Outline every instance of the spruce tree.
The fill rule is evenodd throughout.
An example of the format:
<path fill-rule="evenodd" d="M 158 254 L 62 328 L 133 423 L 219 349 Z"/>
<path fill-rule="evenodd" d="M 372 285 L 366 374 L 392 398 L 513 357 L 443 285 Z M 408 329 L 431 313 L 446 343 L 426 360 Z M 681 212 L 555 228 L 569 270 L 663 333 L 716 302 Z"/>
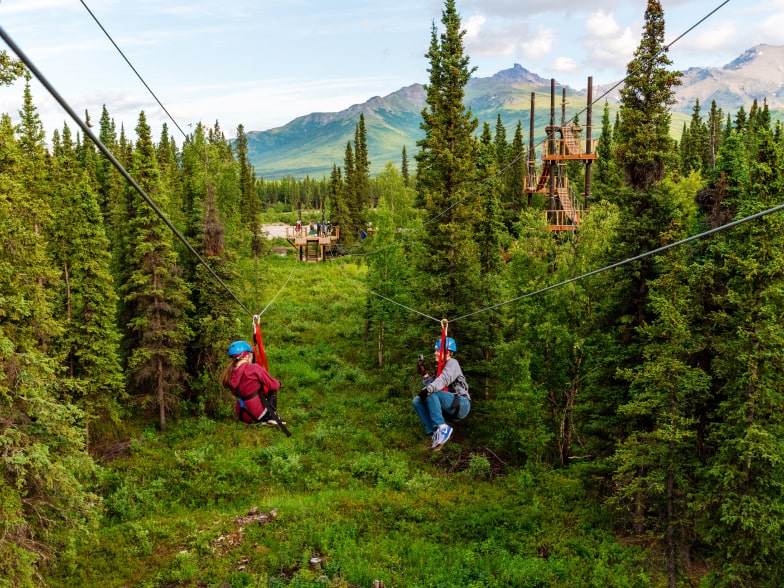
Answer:
<path fill-rule="evenodd" d="M 681 172 L 686 175 L 694 171 L 702 172 L 709 166 L 709 162 L 705 160 L 709 150 L 708 140 L 708 131 L 706 123 L 701 119 L 699 99 L 696 99 L 694 105 L 690 122 L 686 132 L 684 132 L 681 143 Z"/>
<path fill-rule="evenodd" d="M 118 418 L 118 404 L 124 393 L 123 378 L 119 355 L 119 334 L 116 321 L 117 296 L 111 271 L 111 256 L 96 193 L 92 188 L 86 171 L 79 165 L 68 127 L 64 126 L 61 145 L 54 158 L 53 175 L 53 191 L 54 215 L 49 241 L 51 255 L 62 275 L 62 288 L 57 303 L 57 315 L 63 317 L 64 330 L 56 340 L 55 346 L 65 369 L 68 398 L 82 409 L 89 439 L 89 425 L 97 421 Z"/>
<path fill-rule="evenodd" d="M 504 264 L 502 253 L 503 247 L 509 245 L 510 241 L 503 220 L 502 193 L 504 186 L 498 170 L 506 157 L 507 147 L 504 136 L 496 127 L 496 137 L 492 139 L 489 123 L 484 123 L 477 160 L 477 191 L 482 203 L 481 216 L 476 224 L 476 243 L 478 247 L 480 269 L 482 276 L 482 295 L 479 299 L 479 304 L 485 308 L 491 306 L 502 297 L 502 287 L 501 276 Z M 490 399 L 490 391 L 493 386 L 490 375 L 495 373 L 492 364 L 495 354 L 495 348 L 502 338 L 503 326 L 503 311 L 496 309 L 485 314 L 481 330 L 477 329 L 476 335 L 472 342 L 477 351 L 481 350 L 481 359 L 475 364 L 474 371 L 483 384 L 482 394 L 486 399 Z"/>
<path fill-rule="evenodd" d="M 668 48 L 664 41 L 665 21 L 661 3 L 657 0 L 648 0 L 641 42 L 628 65 L 624 86 L 621 90 L 620 126 L 616 135 L 616 156 L 623 169 L 626 183 L 635 191 L 643 191 L 664 177 L 666 169 L 674 160 L 674 144 L 669 131 L 671 116 L 669 109 L 675 103 L 674 88 L 681 83 L 681 73 L 667 69 L 672 63 L 667 54 Z"/>
<path fill-rule="evenodd" d="M 226 217 L 231 220 L 232 201 L 236 203 L 239 190 L 239 164 L 222 156 L 223 147 L 207 141 L 203 125 L 199 124 L 184 146 L 182 155 L 185 213 L 189 241 L 226 284 L 236 277 L 235 253 L 227 239 Z M 230 340 L 235 329 L 235 311 L 233 299 L 227 296 L 225 290 L 201 264 L 196 264 L 191 273 L 193 311 L 191 318 L 193 339 L 188 349 L 191 399 L 202 413 L 217 415 L 226 404 L 222 401 L 226 392 L 219 383 L 219 375 L 224 363 L 226 341 Z"/>
<path fill-rule="evenodd" d="M 499 172 L 505 180 L 504 201 L 503 205 L 504 213 L 504 221 L 508 231 L 512 231 L 515 223 L 519 221 L 519 216 L 523 206 L 523 189 L 525 185 L 526 163 L 526 149 L 523 138 L 522 122 L 518 121 L 512 141 L 506 152 L 506 159 L 501 162 Z"/>
<path fill-rule="evenodd" d="M 260 233 L 260 204 L 256 188 L 253 167 L 248 158 L 248 149 L 247 136 L 244 131 L 243 125 L 238 125 L 237 130 L 237 136 L 235 142 L 235 147 L 240 176 L 241 212 L 243 221 L 250 236 L 250 244 L 251 254 L 257 258 L 264 250 L 265 242 Z"/>
<path fill-rule="evenodd" d="M 418 142 L 417 165 L 417 190 L 420 202 L 424 203 L 426 217 L 430 220 L 422 237 L 423 254 L 417 264 L 422 277 L 420 290 L 424 297 L 422 304 L 430 316 L 454 318 L 478 307 L 481 293 L 479 257 L 474 237 L 481 210 L 476 192 L 476 158 L 478 143 L 473 135 L 478 123 L 471 110 L 464 105 L 465 88 L 474 69 L 469 67 L 469 59 L 464 53 L 460 16 L 456 10 L 454 0 L 446 0 L 441 21 L 445 29 L 440 35 L 436 26 L 432 25 L 430 46 L 426 56 L 429 61 L 429 82 L 426 86 L 426 106 L 423 110 L 421 127 L 425 136 Z M 466 320 L 455 337 L 463 340 L 473 354 L 482 353 L 469 345 L 478 325 L 474 321 Z"/>
<path fill-rule="evenodd" d="M 717 105 L 715 100 L 712 100 L 707 122 L 708 143 L 706 147 L 707 151 L 705 158 L 708 164 L 707 169 L 712 171 L 716 164 L 716 156 L 719 148 L 724 137 L 723 130 L 723 112 Z"/>
<path fill-rule="evenodd" d="M 345 201 L 345 192 L 346 188 L 341 169 L 334 163 L 329 182 L 329 209 L 330 219 L 333 225 L 339 228 L 341 242 L 346 243 L 346 234 L 349 230 L 348 226 L 350 219 L 347 205 Z"/>
<path fill-rule="evenodd" d="M 127 277 L 123 284 L 122 293 L 128 315 L 124 319 L 130 388 L 144 407 L 154 405 L 157 409 L 159 426 L 162 430 L 166 428 L 167 415 L 176 411 L 185 377 L 185 345 L 190 336 L 185 314 L 189 307 L 189 288 L 182 278 L 170 230 L 136 191 L 127 188 Z M 132 157 L 130 172 L 139 185 L 161 210 L 167 210 L 169 196 L 162 189 L 155 151 L 146 118 L 142 111 L 136 128 L 137 141 Z"/>
<path fill-rule="evenodd" d="M 378 177 L 379 203 L 373 215 L 375 232 L 368 248 L 367 262 L 368 268 L 367 285 L 373 292 L 404 305 L 412 304 L 412 280 L 413 266 L 408 262 L 409 254 L 405 242 L 401 240 L 400 228 L 412 228 L 417 218 L 413 208 L 414 198 L 413 189 L 405 186 L 402 176 L 390 162 Z M 394 360 L 409 355 L 413 343 L 411 327 L 406 310 L 398 305 L 392 305 L 377 296 L 368 296 L 365 313 L 368 331 L 376 352 L 376 362 L 379 368 L 389 371 L 399 362 Z"/>
<path fill-rule="evenodd" d="M 354 149 L 350 141 L 348 141 L 346 147 L 344 157 L 344 177 L 342 197 L 341 202 L 344 207 L 342 212 L 341 227 L 341 236 L 344 243 L 348 245 L 353 245 L 358 240 L 360 228 L 360 224 L 357 215 L 359 209 L 358 196 L 358 183 Z"/>
<path fill-rule="evenodd" d="M 678 81 L 678 76 L 666 71 L 667 60 L 663 46 L 664 22 L 660 2 L 650 0 L 645 15 L 645 28 L 639 47 L 627 68 L 629 75 L 622 97 L 620 124 L 613 137 L 616 143 L 616 153 L 628 186 L 620 187 L 612 197 L 619 210 L 620 221 L 609 261 L 617 261 L 644 253 L 685 236 L 693 221 L 693 194 L 687 195 L 666 176 L 677 168 L 673 141 L 669 137 L 669 106 L 672 100 L 672 85 Z M 616 445 L 624 442 L 648 425 L 644 415 L 635 420 L 621 414 L 620 408 L 634 402 L 634 392 L 620 375 L 646 365 L 644 326 L 657 320 L 656 309 L 650 302 L 651 286 L 666 268 L 655 258 L 647 257 L 618 269 L 602 293 L 605 298 L 598 304 L 597 327 L 614 335 L 602 351 L 606 360 L 598 362 L 599 369 L 591 376 L 597 379 L 586 395 L 588 411 L 592 411 L 589 424 L 596 433 L 597 451 L 610 454 Z M 644 520 L 647 503 L 641 498 L 634 504 L 641 511 L 634 513 L 634 521 Z M 634 529 L 642 534 L 644 526 L 637 525 Z M 640 461 L 641 475 L 646 465 Z"/>
<path fill-rule="evenodd" d="M 613 130 L 610 120 L 609 104 L 605 101 L 601 126 L 601 133 L 598 141 L 597 150 L 598 158 L 593 165 L 592 190 L 596 199 L 603 199 L 613 202 L 617 202 L 617 195 L 622 183 L 622 176 L 615 158 L 615 146 Z"/>
<path fill-rule="evenodd" d="M 354 143 L 355 151 L 354 165 L 356 188 L 356 199 L 357 204 L 356 219 L 361 226 L 365 224 L 365 216 L 372 203 L 372 199 L 370 177 L 370 162 L 368 154 L 367 137 L 364 114 L 360 114 L 360 117 L 355 129 L 355 138 Z"/>

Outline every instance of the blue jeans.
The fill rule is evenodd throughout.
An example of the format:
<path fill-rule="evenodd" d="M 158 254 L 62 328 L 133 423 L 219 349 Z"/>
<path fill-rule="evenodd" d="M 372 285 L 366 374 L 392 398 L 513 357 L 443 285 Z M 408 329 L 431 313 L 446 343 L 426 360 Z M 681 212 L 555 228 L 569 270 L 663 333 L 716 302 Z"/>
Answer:
<path fill-rule="evenodd" d="M 412 403 L 424 427 L 427 434 L 432 434 L 440 425 L 445 423 L 445 417 L 455 421 L 463 418 L 470 412 L 470 403 L 469 399 L 463 396 L 459 396 L 460 406 L 456 414 L 452 409 L 454 394 L 442 391 L 437 391 L 428 395 L 426 402 L 422 402 L 419 395 L 415 396 Z"/>

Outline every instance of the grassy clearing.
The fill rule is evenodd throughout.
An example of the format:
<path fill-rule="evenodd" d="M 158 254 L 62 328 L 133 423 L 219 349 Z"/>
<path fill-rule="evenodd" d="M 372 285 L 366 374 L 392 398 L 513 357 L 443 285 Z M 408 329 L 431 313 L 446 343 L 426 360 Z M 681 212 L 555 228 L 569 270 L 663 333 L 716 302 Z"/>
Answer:
<path fill-rule="evenodd" d="M 300 264 L 291 259 L 272 257 L 259 263 L 247 262 L 245 292 L 261 310 L 291 275 L 285 290 L 262 316 L 261 324 L 271 372 L 283 382 L 278 405 L 293 435 L 288 439 L 276 429 L 247 426 L 231 421 L 182 416 L 165 434 L 143 426 L 131 431 L 131 455 L 108 462 L 95 486 L 104 498 L 105 517 L 101 529 L 91 538 L 74 538 L 70 549 L 59 556 L 48 580 L 52 586 L 74 587 L 275 586 L 322 587 L 370 586 L 377 578 L 390 587 L 597 586 L 651 586 L 641 551 L 620 545 L 609 533 L 609 515 L 587 498 L 591 472 L 507 467 L 488 445 L 481 413 L 459 427 L 453 439 L 438 455 L 431 452 L 410 402 L 417 384 L 407 373 L 390 382 L 375 371 L 363 335 L 364 294 L 353 280 L 363 274 L 358 265 Z M 277 515 L 262 523 L 236 521 L 252 509 Z M 250 320 L 241 315 L 239 336 L 249 337 Z"/>

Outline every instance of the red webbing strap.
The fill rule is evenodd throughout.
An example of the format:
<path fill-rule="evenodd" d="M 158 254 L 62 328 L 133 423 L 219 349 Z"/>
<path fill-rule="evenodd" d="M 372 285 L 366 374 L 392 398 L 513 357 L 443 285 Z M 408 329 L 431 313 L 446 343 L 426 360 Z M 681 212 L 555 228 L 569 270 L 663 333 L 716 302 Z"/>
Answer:
<path fill-rule="evenodd" d="M 437 366 L 436 377 L 440 376 L 442 370 L 446 362 L 446 354 L 447 350 L 446 347 L 447 331 L 448 323 L 447 319 L 442 319 L 441 323 L 442 329 L 439 351 Z M 449 389 L 445 387 L 443 390 L 446 391 Z"/>
<path fill-rule="evenodd" d="M 253 350 L 256 363 L 269 373 L 268 365 L 259 324 L 259 315 L 255 315 L 253 318 Z M 268 391 L 266 386 L 264 386 L 264 392 L 266 396 Z"/>

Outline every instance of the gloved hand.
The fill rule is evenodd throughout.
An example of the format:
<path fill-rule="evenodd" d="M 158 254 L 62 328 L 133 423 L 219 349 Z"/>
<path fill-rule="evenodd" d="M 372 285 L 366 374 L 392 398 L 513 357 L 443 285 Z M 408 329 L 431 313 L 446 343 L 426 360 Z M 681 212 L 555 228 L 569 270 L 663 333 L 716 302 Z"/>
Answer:
<path fill-rule="evenodd" d="M 423 387 L 418 394 L 419 397 L 422 402 L 425 402 L 430 393 L 427 387 Z"/>
<path fill-rule="evenodd" d="M 424 377 L 428 375 L 428 370 L 424 363 L 420 362 L 417 365 L 417 369 L 420 375 Z"/>

